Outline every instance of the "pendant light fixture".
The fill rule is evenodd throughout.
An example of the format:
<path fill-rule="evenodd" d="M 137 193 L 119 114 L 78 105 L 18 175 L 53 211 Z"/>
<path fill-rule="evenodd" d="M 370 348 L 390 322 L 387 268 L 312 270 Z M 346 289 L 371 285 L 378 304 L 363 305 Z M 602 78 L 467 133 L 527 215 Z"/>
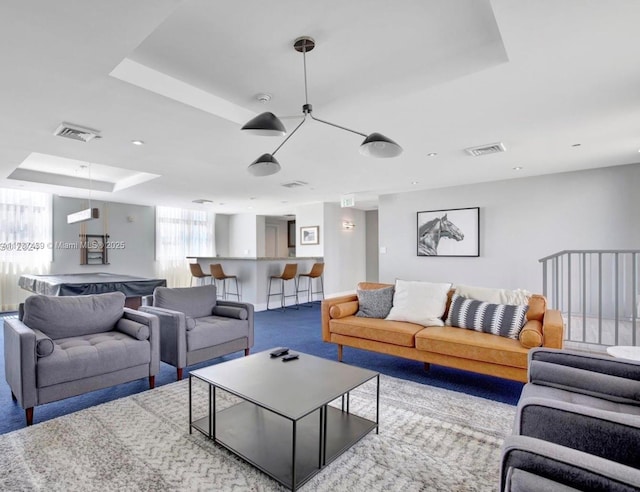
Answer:
<path fill-rule="evenodd" d="M 305 103 L 302 107 L 303 119 L 273 152 L 264 154 L 257 159 L 248 167 L 248 171 L 255 176 L 266 176 L 274 174 L 280 171 L 281 167 L 275 156 L 278 151 L 287 141 L 305 122 L 308 116 L 315 121 L 366 137 L 360 146 L 360 152 L 364 155 L 375 157 L 396 157 L 402 153 L 402 147 L 392 140 L 379 133 L 372 133 L 368 135 L 316 117 L 312 113 L 312 106 L 308 101 L 306 61 L 306 53 L 314 49 L 316 43 L 311 37 L 303 36 L 295 40 L 293 46 L 296 51 L 303 54 L 304 81 L 305 95 Z M 258 115 L 243 126 L 242 130 L 253 134 L 265 136 L 283 136 L 286 132 L 285 128 L 279 118 L 269 111 Z"/>

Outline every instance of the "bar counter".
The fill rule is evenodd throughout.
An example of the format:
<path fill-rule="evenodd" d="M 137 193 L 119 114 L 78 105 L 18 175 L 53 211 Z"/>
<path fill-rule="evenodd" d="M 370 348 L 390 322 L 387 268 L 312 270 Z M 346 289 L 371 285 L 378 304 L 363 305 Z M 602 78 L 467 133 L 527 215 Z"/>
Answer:
<path fill-rule="evenodd" d="M 188 256 L 187 260 L 191 263 L 199 263 L 204 273 L 210 273 L 210 264 L 220 263 L 226 275 L 236 275 L 238 279 L 238 285 L 242 301 L 254 304 L 256 311 L 266 310 L 267 304 L 267 297 L 270 275 L 280 275 L 287 263 L 298 263 L 298 273 L 308 273 L 315 262 L 323 262 L 323 257 L 210 257 Z M 276 307 L 280 305 L 280 297 L 271 297 L 270 307 Z M 287 294 L 293 293 L 293 282 L 286 282 L 285 286 Z M 280 288 L 279 283 L 274 282 L 273 288 L 274 292 L 278 292 Z M 233 290 L 233 281 L 227 281 L 227 288 Z M 228 300 L 236 300 L 235 296 L 229 296 Z M 289 298 L 288 305 L 294 300 Z M 306 292 L 304 296 L 306 302 Z"/>

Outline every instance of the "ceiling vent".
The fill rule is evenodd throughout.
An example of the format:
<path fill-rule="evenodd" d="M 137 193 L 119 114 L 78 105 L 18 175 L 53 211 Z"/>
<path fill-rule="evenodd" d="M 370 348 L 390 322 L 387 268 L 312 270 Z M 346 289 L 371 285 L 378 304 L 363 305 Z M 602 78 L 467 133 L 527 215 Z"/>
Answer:
<path fill-rule="evenodd" d="M 202 204 L 209 203 L 213 203 L 213 201 L 212 200 L 204 199 L 196 199 L 192 201 L 193 203 Z"/>
<path fill-rule="evenodd" d="M 505 152 L 507 150 L 502 142 L 467 148 L 465 150 L 469 155 L 474 156 L 478 156 L 499 153 Z"/>
<path fill-rule="evenodd" d="M 303 181 L 293 181 L 293 182 L 282 184 L 282 186 L 289 188 L 303 187 L 304 186 L 308 185 L 308 183 Z"/>
<path fill-rule="evenodd" d="M 99 134 L 100 132 L 96 130 L 64 122 L 55 130 L 54 135 L 80 141 L 87 142 L 91 140 L 102 138 Z"/>

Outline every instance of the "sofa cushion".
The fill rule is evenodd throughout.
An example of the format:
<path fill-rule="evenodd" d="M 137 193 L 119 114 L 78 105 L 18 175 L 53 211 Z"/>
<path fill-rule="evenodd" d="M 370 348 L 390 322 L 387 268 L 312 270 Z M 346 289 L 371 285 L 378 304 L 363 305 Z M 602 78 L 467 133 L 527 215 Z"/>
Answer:
<path fill-rule="evenodd" d="M 115 329 L 130 336 L 139 340 L 147 340 L 150 335 L 149 327 L 147 325 L 125 318 L 121 318 L 116 324 Z"/>
<path fill-rule="evenodd" d="M 447 294 L 451 286 L 449 283 L 437 283 L 397 280 L 393 300 L 393 306 L 387 318 L 388 320 L 403 321 L 419 324 L 425 326 L 441 326 L 444 324 L 441 318 L 445 311 L 447 300 Z"/>
<path fill-rule="evenodd" d="M 494 304 L 465 298 L 454 293 L 451 303 L 446 324 L 451 326 L 476 330 L 518 340 L 520 332 L 526 321 L 526 313 L 529 305 L 516 305 Z"/>
<path fill-rule="evenodd" d="M 198 349 L 207 348 L 238 339 L 249 336 L 249 321 L 215 316 L 200 317 L 195 320 L 196 326 L 191 330 L 187 331 L 187 351 L 191 352 Z"/>
<path fill-rule="evenodd" d="M 213 310 L 213 315 L 222 317 L 233 318 L 241 320 L 246 320 L 248 317 L 248 313 L 246 309 L 242 307 L 236 306 L 226 306 L 216 305 Z"/>
<path fill-rule="evenodd" d="M 54 340 L 70 337 L 87 335 L 109 331 L 113 329 L 116 323 L 122 316 L 124 311 L 125 295 L 120 291 L 100 294 L 77 296 L 58 296 L 32 295 L 25 300 L 23 321 L 28 327 L 39 330 Z"/>
<path fill-rule="evenodd" d="M 330 318 L 335 319 L 353 315 L 358 311 L 359 305 L 358 301 L 350 301 L 337 304 L 330 306 L 329 314 Z"/>
<path fill-rule="evenodd" d="M 461 296 L 467 298 L 494 304 L 527 305 L 532 293 L 522 289 L 513 290 L 472 286 L 457 284 L 455 288 L 456 293 Z"/>
<path fill-rule="evenodd" d="M 542 323 L 536 320 L 528 320 L 525 324 L 519 335 L 519 340 L 523 347 L 530 348 L 538 347 L 542 346 L 543 342 L 543 338 Z"/>
<path fill-rule="evenodd" d="M 36 336 L 36 353 L 37 357 L 46 357 L 52 354 L 54 349 L 54 343 L 52 339 L 40 331 L 41 330 L 34 329 L 33 330 Z"/>
<path fill-rule="evenodd" d="M 415 339 L 417 349 L 451 356 L 526 369 L 528 365 L 528 349 L 522 346 L 519 341 L 486 333 L 445 326 L 443 327 L 428 327 L 416 334 Z"/>
<path fill-rule="evenodd" d="M 138 340 L 118 331 L 100 333 L 55 340 L 54 352 L 50 356 L 38 359 L 36 381 L 39 388 L 104 374 L 144 364 L 149 364 L 151 356 L 150 342 Z"/>
<path fill-rule="evenodd" d="M 216 304 L 216 287 L 213 285 L 205 285 L 201 286 L 180 288 L 156 287 L 154 293 L 153 305 L 159 307 L 179 311 L 192 318 L 199 318 L 211 315 Z"/>
<path fill-rule="evenodd" d="M 332 319 L 329 324 L 329 328 L 331 333 L 371 340 L 407 347 L 415 347 L 415 334 L 419 332 L 425 328 L 417 324 L 372 318 L 364 318 L 352 316 L 338 319 Z"/>
<path fill-rule="evenodd" d="M 357 317 L 361 317 L 385 319 L 391 310 L 393 304 L 394 286 L 377 289 L 368 289 L 364 290 L 358 289 L 357 293 L 359 308 L 356 314 Z"/>

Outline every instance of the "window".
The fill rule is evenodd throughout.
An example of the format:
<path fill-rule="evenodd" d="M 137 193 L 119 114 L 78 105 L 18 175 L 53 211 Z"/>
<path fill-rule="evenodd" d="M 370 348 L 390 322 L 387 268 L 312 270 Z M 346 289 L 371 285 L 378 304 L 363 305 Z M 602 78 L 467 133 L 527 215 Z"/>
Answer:
<path fill-rule="evenodd" d="M 30 294 L 18 287 L 19 277 L 23 274 L 45 274 L 49 272 L 52 256 L 52 202 L 50 194 L 0 188 L 0 249 L 0 307 L 2 311 L 16 310 L 18 305 Z"/>
<path fill-rule="evenodd" d="M 156 272 L 159 277 L 167 279 L 167 285 L 174 287 L 189 285 L 191 277 L 186 256 L 215 256 L 215 214 L 209 211 L 191 210 L 167 207 L 156 207 Z"/>

